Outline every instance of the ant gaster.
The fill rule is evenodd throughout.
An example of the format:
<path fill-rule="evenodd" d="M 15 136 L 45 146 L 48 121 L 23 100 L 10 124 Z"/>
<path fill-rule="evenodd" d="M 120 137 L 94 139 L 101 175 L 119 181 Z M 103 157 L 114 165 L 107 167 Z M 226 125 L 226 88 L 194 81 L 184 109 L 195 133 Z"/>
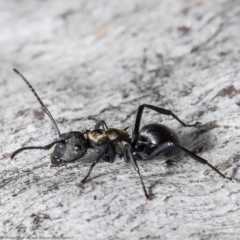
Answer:
<path fill-rule="evenodd" d="M 18 70 L 13 69 L 15 73 L 19 75 L 25 82 L 31 90 L 41 105 L 43 110 L 49 117 L 56 131 L 59 136 L 57 140 L 45 146 L 34 146 L 22 147 L 14 152 L 11 157 L 13 159 L 15 155 L 24 150 L 40 149 L 47 150 L 55 145 L 54 151 L 51 155 L 51 162 L 52 166 L 60 166 L 67 163 L 75 161 L 82 158 L 86 154 L 88 149 L 91 148 L 98 150 L 98 154 L 91 165 L 87 174 L 79 184 L 81 186 L 85 183 L 90 175 L 92 170 L 97 163 L 101 160 L 106 162 L 113 163 L 117 155 L 132 164 L 140 179 L 146 198 L 150 199 L 143 181 L 137 162 L 137 160 L 150 160 L 161 154 L 174 154 L 179 151 L 183 151 L 193 159 L 208 166 L 222 177 L 230 180 L 234 179 L 227 177 L 213 166 L 206 160 L 198 156 L 180 145 L 177 134 L 171 129 L 161 124 L 149 124 L 140 129 L 140 125 L 144 108 L 148 108 L 161 114 L 171 116 L 185 127 L 189 127 L 198 126 L 198 122 L 192 125 L 186 124 L 179 119 L 175 114 L 168 110 L 151 105 L 144 104 L 139 106 L 133 123 L 132 138 L 127 131 L 127 128 L 122 130 L 108 127 L 105 121 L 101 121 L 97 122 L 93 130 L 87 130 L 82 133 L 78 131 L 73 131 L 61 134 L 57 125 L 50 112 L 43 103 L 34 89 L 22 74 Z"/>

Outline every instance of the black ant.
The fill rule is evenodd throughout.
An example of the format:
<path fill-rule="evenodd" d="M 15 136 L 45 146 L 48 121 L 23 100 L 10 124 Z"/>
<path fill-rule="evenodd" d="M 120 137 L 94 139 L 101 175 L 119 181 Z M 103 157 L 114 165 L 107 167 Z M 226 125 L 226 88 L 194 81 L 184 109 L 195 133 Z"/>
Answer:
<path fill-rule="evenodd" d="M 59 136 L 57 140 L 45 146 L 32 146 L 20 148 L 13 153 L 11 157 L 13 159 L 15 155 L 24 150 L 39 149 L 47 150 L 55 145 L 54 151 L 51 155 L 51 163 L 53 167 L 58 166 L 81 159 L 87 152 L 88 148 L 93 148 L 97 150 L 98 154 L 91 166 L 87 174 L 79 184 L 81 186 L 86 182 L 89 177 L 94 166 L 101 160 L 106 162 L 113 163 L 117 155 L 132 164 L 140 179 L 146 198 L 149 199 L 149 195 L 145 187 L 137 162 L 137 160 L 150 160 L 161 154 L 174 154 L 180 150 L 184 152 L 192 158 L 197 161 L 208 166 L 222 177 L 230 180 L 234 179 L 227 177 L 213 166 L 206 160 L 198 156 L 180 145 L 177 134 L 171 129 L 166 126 L 159 124 L 149 124 L 140 129 L 140 125 L 144 108 L 150 109 L 162 114 L 171 116 L 185 127 L 199 126 L 198 122 L 192 125 L 186 124 L 179 119 L 176 115 L 169 110 L 157 107 L 152 105 L 144 104 L 139 106 L 133 124 L 132 136 L 124 129 L 109 128 L 104 120 L 97 122 L 93 130 L 87 130 L 82 133 L 78 131 L 73 131 L 61 134 L 57 125 L 51 114 L 39 97 L 31 85 L 21 73 L 17 70 L 13 69 L 25 82 L 34 94 L 38 101 L 41 105 L 43 110 L 49 117 L 55 129 Z"/>

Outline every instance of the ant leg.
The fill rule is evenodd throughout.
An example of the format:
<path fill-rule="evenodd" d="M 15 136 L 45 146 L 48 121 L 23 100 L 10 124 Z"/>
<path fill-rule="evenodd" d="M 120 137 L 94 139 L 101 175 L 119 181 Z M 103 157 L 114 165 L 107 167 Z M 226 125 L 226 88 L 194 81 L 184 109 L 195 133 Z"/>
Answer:
<path fill-rule="evenodd" d="M 108 128 L 108 127 L 105 121 L 103 120 L 101 120 L 97 122 L 94 128 L 95 129 L 99 129 L 101 126 L 103 130 L 109 129 Z"/>
<path fill-rule="evenodd" d="M 11 155 L 11 159 L 12 159 L 16 156 L 15 155 L 24 150 L 38 149 L 47 150 L 49 149 L 56 144 L 60 142 L 58 139 L 57 141 L 55 141 L 45 146 L 33 146 L 25 147 L 18 149 L 12 153 L 14 154 Z"/>
<path fill-rule="evenodd" d="M 136 152 L 133 153 L 133 154 L 137 161 L 138 160 L 143 160 L 142 156 Z"/>
<path fill-rule="evenodd" d="M 179 122 L 185 127 L 191 127 L 196 126 L 200 123 L 199 122 L 195 122 L 197 123 L 191 125 L 187 124 L 186 124 L 182 121 L 173 113 L 169 110 L 161 108 L 151 105 L 145 104 L 143 104 L 139 106 L 134 120 L 134 126 L 132 132 L 132 145 L 131 143 L 133 150 L 135 147 L 136 143 L 138 139 L 140 125 L 142 117 L 143 111 L 145 107 L 155 111 L 161 114 L 167 115 L 171 116 Z"/>
<path fill-rule="evenodd" d="M 105 146 L 100 152 L 99 154 L 91 165 L 89 170 L 87 174 L 83 180 L 79 183 L 79 186 L 84 186 L 82 185 L 86 182 L 90 175 L 93 169 L 99 161 L 103 158 L 106 153 L 108 154 L 108 162 L 114 162 L 114 161 L 116 154 L 116 150 L 114 149 L 113 151 L 113 148 L 115 148 L 114 145 L 109 143 L 109 141 Z"/>
<path fill-rule="evenodd" d="M 216 168 L 212 165 L 206 160 L 195 154 L 183 147 L 172 142 L 167 142 L 165 143 L 160 145 L 148 156 L 144 159 L 148 160 L 152 159 L 166 150 L 170 148 L 168 147 L 173 147 L 173 146 L 179 149 L 184 152 L 188 155 L 193 159 L 203 164 L 209 165 L 208 166 L 222 177 L 230 180 L 234 180 L 239 181 L 237 180 L 226 176 L 222 173 Z"/>
<path fill-rule="evenodd" d="M 107 144 L 109 144 L 106 151 L 105 152 L 102 158 L 105 162 L 113 163 L 115 159 L 116 155 L 116 149 L 113 143 L 114 142 L 110 142 Z"/>
<path fill-rule="evenodd" d="M 156 147 L 156 149 L 149 155 L 144 157 L 144 160 L 151 160 L 157 156 L 164 152 L 170 148 L 171 148 L 173 143 L 171 142 L 166 142 Z"/>
<path fill-rule="evenodd" d="M 188 155 L 195 160 L 203 164 L 204 164 L 208 165 L 211 169 L 218 173 L 221 177 L 231 180 L 237 180 L 226 176 L 222 173 L 216 168 L 212 165 L 206 160 L 200 157 L 186 149 L 181 146 L 180 146 L 176 144 L 172 144 L 184 152 L 188 154 L 186 155 Z"/>
<path fill-rule="evenodd" d="M 141 176 L 139 168 L 135 158 L 134 157 L 129 145 L 127 143 L 124 148 L 124 157 L 126 161 L 127 162 L 131 161 L 130 162 L 133 166 L 136 172 L 137 172 L 141 182 L 142 186 L 145 196 L 149 201 L 150 199 L 150 198 L 145 187 L 145 185 L 143 181 L 142 176 Z"/>
<path fill-rule="evenodd" d="M 94 127 L 94 129 L 98 129 L 102 127 L 103 130 L 107 130 L 108 128 L 108 127 L 105 121 L 103 120 L 99 120 L 101 121 L 98 121 Z M 127 127 L 122 130 L 126 131 L 129 127 Z"/>

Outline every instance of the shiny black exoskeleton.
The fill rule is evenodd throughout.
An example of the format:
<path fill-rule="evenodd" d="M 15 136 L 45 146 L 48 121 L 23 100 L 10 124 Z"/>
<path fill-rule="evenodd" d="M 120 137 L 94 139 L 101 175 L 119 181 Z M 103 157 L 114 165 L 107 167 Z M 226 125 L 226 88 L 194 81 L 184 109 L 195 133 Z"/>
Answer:
<path fill-rule="evenodd" d="M 44 111 L 49 117 L 53 124 L 55 129 L 59 136 L 57 140 L 45 146 L 34 146 L 24 147 L 17 150 L 12 154 L 11 158 L 23 150 L 40 149 L 48 150 L 55 145 L 54 151 L 51 155 L 51 163 L 54 167 L 81 159 L 86 154 L 88 149 L 92 148 L 97 150 L 98 154 L 94 160 L 85 178 L 81 181 L 79 185 L 83 185 L 89 177 L 94 166 L 101 160 L 111 163 L 114 162 L 117 155 L 124 159 L 127 162 L 131 163 L 139 176 L 146 198 L 150 199 L 146 189 L 138 166 L 137 161 L 141 159 L 150 160 L 161 154 L 168 155 L 173 155 L 179 151 L 183 151 L 196 161 L 207 165 L 213 170 L 218 173 L 221 177 L 233 180 L 232 178 L 227 177 L 219 171 L 206 160 L 200 157 L 181 146 L 177 134 L 171 129 L 166 126 L 159 124 L 150 124 L 145 126 L 140 129 L 140 125 L 144 108 L 147 108 L 162 114 L 171 116 L 179 122 L 185 127 L 197 126 L 199 123 L 192 125 L 185 124 L 173 113 L 169 110 L 150 105 L 144 104 L 139 106 L 133 124 L 132 136 L 124 129 L 108 128 L 108 127 L 105 121 L 98 121 L 93 130 L 87 130 L 82 133 L 77 131 L 73 131 L 61 134 L 56 123 L 51 114 L 39 97 L 34 89 L 22 74 L 18 70 L 13 69 L 25 82 L 31 90 L 41 105 Z"/>
<path fill-rule="evenodd" d="M 150 124 L 145 126 L 139 131 L 139 135 L 138 140 L 136 146 L 136 151 L 140 153 L 141 152 L 142 152 L 148 156 L 149 156 L 156 150 L 158 146 L 165 143 L 166 142 L 172 142 L 177 144 L 181 143 L 178 136 L 173 130 L 166 126 L 161 124 Z M 169 147 L 163 154 L 166 156 L 170 156 L 175 155 L 178 151 L 179 150 L 174 147 Z"/>

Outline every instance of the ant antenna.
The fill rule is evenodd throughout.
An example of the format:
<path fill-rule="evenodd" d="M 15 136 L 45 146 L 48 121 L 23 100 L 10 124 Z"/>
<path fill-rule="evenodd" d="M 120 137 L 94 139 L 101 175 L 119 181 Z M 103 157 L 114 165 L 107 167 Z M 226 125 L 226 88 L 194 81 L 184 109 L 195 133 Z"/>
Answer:
<path fill-rule="evenodd" d="M 59 136 L 60 136 L 60 132 L 58 127 L 56 123 L 51 114 L 47 108 L 43 103 L 42 101 L 32 86 L 27 80 L 17 69 L 13 68 L 13 71 L 22 78 L 25 83 L 26 83 L 37 99 L 40 104 L 41 104 L 43 111 L 47 114 L 51 121 L 55 129 Z"/>

